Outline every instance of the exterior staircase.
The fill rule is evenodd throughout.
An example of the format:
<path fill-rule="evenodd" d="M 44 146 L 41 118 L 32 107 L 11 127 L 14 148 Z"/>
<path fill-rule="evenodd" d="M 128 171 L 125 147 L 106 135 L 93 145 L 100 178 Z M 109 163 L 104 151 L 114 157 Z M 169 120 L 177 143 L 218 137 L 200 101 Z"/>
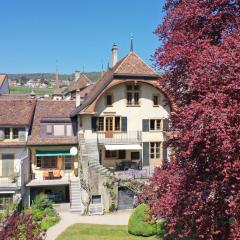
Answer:
<path fill-rule="evenodd" d="M 99 153 L 97 139 L 89 140 L 86 142 L 84 138 L 83 134 L 79 134 L 79 139 L 80 149 L 83 160 L 84 161 L 88 162 L 88 166 L 93 169 L 98 173 L 101 175 L 106 176 L 111 176 L 112 174 L 107 168 L 100 164 L 99 159 Z"/>
<path fill-rule="evenodd" d="M 76 212 L 80 212 L 82 211 L 82 207 L 81 192 L 80 180 L 77 178 L 73 180 L 70 180 L 70 186 L 71 202 L 71 206 L 70 211 Z"/>

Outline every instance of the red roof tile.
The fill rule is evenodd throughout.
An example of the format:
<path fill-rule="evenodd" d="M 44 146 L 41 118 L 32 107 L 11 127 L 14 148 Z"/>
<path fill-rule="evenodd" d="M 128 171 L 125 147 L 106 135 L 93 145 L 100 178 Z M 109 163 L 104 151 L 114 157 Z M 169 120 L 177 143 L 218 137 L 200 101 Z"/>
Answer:
<path fill-rule="evenodd" d="M 55 100 L 38 100 L 36 106 L 31 135 L 29 136 L 28 141 L 28 145 L 70 145 L 77 144 L 77 138 L 76 136 L 72 137 L 58 137 L 48 136 L 50 137 L 44 136 L 44 138 L 41 134 L 41 119 L 50 118 L 70 118 L 70 114 L 75 108 L 75 101 Z"/>
<path fill-rule="evenodd" d="M 29 126 L 31 123 L 33 115 L 36 102 L 36 100 L 35 99 L 23 98 L 16 98 L 14 99 L 8 98 L 3 95 L 4 96 L 0 96 L 0 126 Z"/>

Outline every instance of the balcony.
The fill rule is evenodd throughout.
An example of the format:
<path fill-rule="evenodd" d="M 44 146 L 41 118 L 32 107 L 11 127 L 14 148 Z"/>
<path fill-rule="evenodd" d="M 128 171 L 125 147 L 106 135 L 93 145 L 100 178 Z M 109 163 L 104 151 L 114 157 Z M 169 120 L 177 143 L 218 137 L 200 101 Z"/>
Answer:
<path fill-rule="evenodd" d="M 142 132 L 140 131 L 130 131 L 126 132 L 98 132 L 97 135 L 98 143 L 103 144 L 123 144 L 140 143 L 142 140 Z"/>

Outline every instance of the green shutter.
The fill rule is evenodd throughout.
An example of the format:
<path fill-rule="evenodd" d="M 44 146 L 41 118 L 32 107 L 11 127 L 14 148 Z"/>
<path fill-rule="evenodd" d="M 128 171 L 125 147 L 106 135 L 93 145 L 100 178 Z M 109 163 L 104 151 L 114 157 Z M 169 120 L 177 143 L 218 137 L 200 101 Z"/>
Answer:
<path fill-rule="evenodd" d="M 92 131 L 97 131 L 97 117 L 92 117 L 91 119 L 92 127 Z"/>
<path fill-rule="evenodd" d="M 167 147 L 165 143 L 163 143 L 163 148 L 162 149 L 163 153 L 162 151 L 163 155 L 163 160 L 167 160 L 168 158 L 168 151 Z"/>
<path fill-rule="evenodd" d="M 169 129 L 169 119 L 163 119 L 163 131 L 168 131 Z"/>
<path fill-rule="evenodd" d="M 122 129 L 120 129 L 124 132 L 127 132 L 127 117 L 123 117 L 121 118 L 122 124 Z"/>
<path fill-rule="evenodd" d="M 143 142 L 143 166 L 149 166 L 149 142 Z"/>
<path fill-rule="evenodd" d="M 143 119 L 142 122 L 142 131 L 144 132 L 148 132 L 149 130 L 149 119 Z"/>

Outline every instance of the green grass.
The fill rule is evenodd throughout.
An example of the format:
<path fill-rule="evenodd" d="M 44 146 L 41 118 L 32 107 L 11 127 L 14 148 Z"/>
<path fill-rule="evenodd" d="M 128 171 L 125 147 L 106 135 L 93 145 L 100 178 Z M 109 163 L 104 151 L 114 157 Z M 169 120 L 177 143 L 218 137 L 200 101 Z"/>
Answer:
<path fill-rule="evenodd" d="M 144 237 L 134 236 L 128 233 L 127 230 L 127 226 L 102 225 L 84 224 L 74 224 L 65 230 L 57 239 L 58 240 L 70 240 L 68 239 L 75 240 L 156 240 L 160 238 L 152 237 Z"/>
<path fill-rule="evenodd" d="M 44 95 L 46 94 L 51 95 L 52 93 L 52 89 L 46 88 L 31 88 L 24 86 L 11 86 L 10 89 L 10 93 L 13 94 L 29 94 L 33 91 L 32 90 L 34 91 L 36 95 Z"/>

